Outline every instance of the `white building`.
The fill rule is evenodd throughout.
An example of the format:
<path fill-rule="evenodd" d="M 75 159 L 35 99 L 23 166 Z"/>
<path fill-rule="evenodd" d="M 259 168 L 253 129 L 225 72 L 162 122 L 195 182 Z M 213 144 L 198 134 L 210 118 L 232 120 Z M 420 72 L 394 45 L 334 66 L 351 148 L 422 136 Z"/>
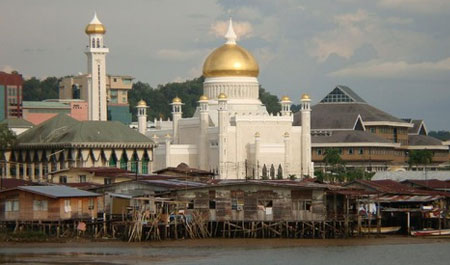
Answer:
<path fill-rule="evenodd" d="M 199 98 L 197 110 L 192 118 L 182 118 L 182 100 L 177 97 L 172 100 L 173 118 L 170 126 L 157 126 L 164 123 L 156 120 L 156 129 L 147 129 L 146 103 L 142 101 L 137 105 L 139 130 L 159 144 L 154 151 L 154 170 L 169 167 L 173 167 L 183 162 L 193 167 L 216 172 L 221 179 L 234 179 L 271 177 L 282 176 L 287 179 L 291 174 L 300 177 L 313 174 L 313 166 L 311 160 L 310 107 L 310 98 L 305 93 L 301 99 L 301 112 L 302 126 L 293 126 L 293 115 L 290 109 L 291 101 L 287 96 L 281 99 L 282 111 L 276 115 L 269 114 L 259 98 L 259 85 L 258 81 L 259 67 L 253 56 L 245 49 L 236 44 L 236 37 L 230 20 L 225 44 L 213 51 L 206 60 L 203 67 L 204 83 L 204 95 Z"/>

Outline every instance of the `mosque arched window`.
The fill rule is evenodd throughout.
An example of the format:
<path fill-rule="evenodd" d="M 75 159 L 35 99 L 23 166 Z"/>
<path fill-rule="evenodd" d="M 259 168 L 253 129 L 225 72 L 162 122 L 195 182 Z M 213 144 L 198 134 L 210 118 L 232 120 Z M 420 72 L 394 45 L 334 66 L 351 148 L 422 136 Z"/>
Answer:
<path fill-rule="evenodd" d="M 95 48 L 95 40 L 93 37 L 92 42 L 92 46 L 90 47 Z"/>
<path fill-rule="evenodd" d="M 97 38 L 97 48 L 100 48 L 100 40 L 101 39 Z"/>

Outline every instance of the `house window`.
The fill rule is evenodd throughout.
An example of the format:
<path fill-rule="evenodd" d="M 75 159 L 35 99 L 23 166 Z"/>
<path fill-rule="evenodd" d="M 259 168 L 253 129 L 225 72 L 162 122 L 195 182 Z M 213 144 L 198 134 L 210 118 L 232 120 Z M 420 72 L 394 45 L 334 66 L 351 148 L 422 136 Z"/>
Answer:
<path fill-rule="evenodd" d="M 340 156 L 341 154 L 342 156 L 343 150 L 342 148 L 338 148 L 338 152 Z"/>
<path fill-rule="evenodd" d="M 320 155 L 318 156 L 322 155 L 322 149 L 317 149 L 317 155 Z"/>
<path fill-rule="evenodd" d="M 358 155 L 363 155 L 364 153 L 364 149 L 362 148 L 360 148 L 358 152 L 360 154 Z"/>
<path fill-rule="evenodd" d="M 59 179 L 59 183 L 66 184 L 67 182 L 67 176 L 60 176 Z"/>
<path fill-rule="evenodd" d="M 209 200 L 209 209 L 216 209 L 216 201 L 212 200 Z"/>
<path fill-rule="evenodd" d="M 312 201 L 310 200 L 296 200 L 298 201 L 293 201 L 293 210 L 300 211 L 310 211 L 311 209 Z"/>
<path fill-rule="evenodd" d="M 79 175 L 79 183 L 85 183 L 86 181 L 86 175 Z"/>
<path fill-rule="evenodd" d="M 110 178 L 104 178 L 104 185 L 110 185 L 112 182 Z"/>
<path fill-rule="evenodd" d="M 48 209 L 48 201 L 46 200 L 33 200 L 33 211 L 47 211 Z"/>
<path fill-rule="evenodd" d="M 64 210 L 66 213 L 71 212 L 71 200 L 69 199 L 65 199 L 64 202 Z"/>
<path fill-rule="evenodd" d="M 192 200 L 188 203 L 187 208 L 188 209 L 194 209 L 194 200 Z"/>
<path fill-rule="evenodd" d="M 15 200 L 6 200 L 5 205 L 5 212 L 15 212 L 19 211 L 19 200 L 17 199 L 13 199 Z"/>
<path fill-rule="evenodd" d="M 370 132 L 372 133 L 376 133 L 376 129 L 374 128 L 370 128 Z"/>
<path fill-rule="evenodd" d="M 354 149 L 352 148 L 348 148 L 348 153 L 349 155 L 353 155 L 354 153 Z"/>

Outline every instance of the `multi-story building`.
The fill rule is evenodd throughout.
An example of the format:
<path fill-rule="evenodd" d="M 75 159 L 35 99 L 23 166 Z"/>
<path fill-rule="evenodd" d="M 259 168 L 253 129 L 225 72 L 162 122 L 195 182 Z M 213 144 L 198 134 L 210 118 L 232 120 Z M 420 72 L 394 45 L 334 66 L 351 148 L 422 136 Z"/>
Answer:
<path fill-rule="evenodd" d="M 21 75 L 14 71 L 10 74 L 4 72 L 0 72 L 0 120 L 12 118 L 22 118 L 22 91 L 23 79 Z"/>
<path fill-rule="evenodd" d="M 131 124 L 131 114 L 129 110 L 128 93 L 132 88 L 132 83 L 133 77 L 129 76 L 111 75 L 106 75 L 106 82 L 107 114 L 108 120 L 114 120 L 123 122 L 125 124 Z M 89 79 L 87 74 L 84 74 L 73 77 L 67 77 L 61 80 L 59 87 L 59 95 L 60 99 L 78 99 L 87 101 L 88 90 L 89 84 L 88 86 Z"/>
<path fill-rule="evenodd" d="M 88 68 L 87 74 L 81 74 L 77 76 L 65 78 L 60 82 L 59 99 L 78 99 L 85 100 L 88 104 L 88 120 L 117 120 L 127 124 L 131 123 L 131 114 L 129 110 L 128 99 L 128 92 L 132 87 L 132 76 L 106 75 L 106 56 L 109 51 L 104 42 L 104 35 L 106 32 L 106 28 L 98 19 L 96 14 L 91 22 L 87 25 L 85 31 L 89 38 L 89 42 L 85 51 L 88 61 Z"/>
<path fill-rule="evenodd" d="M 400 119 L 370 105 L 347 86 L 337 86 L 317 104 L 312 106 L 311 121 L 312 147 L 312 160 L 316 168 L 322 168 L 326 167 L 324 160 L 325 151 L 329 148 L 337 148 L 346 166 L 350 168 L 363 168 L 368 171 L 399 170 L 403 170 L 408 167 L 409 152 L 413 150 L 431 150 L 433 154 L 432 164 L 428 167 L 435 168 L 444 166 L 449 160 L 449 147 L 439 140 L 429 136 L 424 122 L 420 120 Z M 295 113 L 294 125 L 301 125 L 301 113 Z"/>
<path fill-rule="evenodd" d="M 30 122 L 35 125 L 37 125 L 60 114 L 66 114 L 71 117 L 80 121 L 88 120 L 87 111 L 88 107 L 86 102 L 81 100 L 61 100 L 55 99 L 57 100 L 31 101 L 23 101 L 23 119 Z"/>

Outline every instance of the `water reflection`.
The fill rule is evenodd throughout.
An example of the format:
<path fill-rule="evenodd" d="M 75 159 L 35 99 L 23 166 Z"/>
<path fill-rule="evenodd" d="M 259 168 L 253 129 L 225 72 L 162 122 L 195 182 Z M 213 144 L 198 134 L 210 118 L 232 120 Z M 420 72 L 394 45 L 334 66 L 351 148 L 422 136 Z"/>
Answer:
<path fill-rule="evenodd" d="M 167 247 L 163 248 L 157 247 L 106 247 L 94 248 L 90 247 L 60 248 L 0 248 L 0 264 L 93 264 L 97 265 L 116 264 L 164 264 L 169 265 L 184 264 L 193 264 L 198 265 L 209 264 L 249 264 L 253 265 L 276 264 L 290 265 L 307 264 L 345 265 L 362 263 L 366 265 L 377 264 L 408 264 L 412 265 L 441 264 L 447 265 L 450 258 L 450 242 L 437 243 L 400 245 L 343 246 L 319 247 L 279 247 L 275 248 L 269 247 L 248 248 L 234 247 L 197 247 L 193 248 L 179 247 Z"/>

